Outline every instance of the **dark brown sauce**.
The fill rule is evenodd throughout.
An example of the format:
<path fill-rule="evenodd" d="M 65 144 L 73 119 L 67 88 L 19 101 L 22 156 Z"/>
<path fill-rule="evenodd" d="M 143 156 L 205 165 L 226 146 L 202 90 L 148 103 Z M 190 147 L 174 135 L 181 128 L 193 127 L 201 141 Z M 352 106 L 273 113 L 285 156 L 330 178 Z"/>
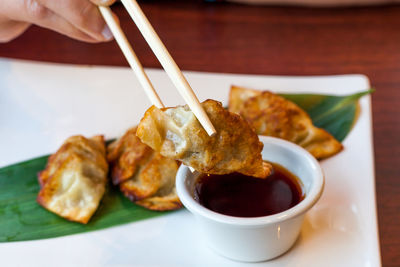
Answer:
<path fill-rule="evenodd" d="M 225 175 L 215 175 L 201 174 L 196 181 L 195 188 L 194 197 L 200 204 L 209 209 L 222 214 L 239 217 L 257 217 L 275 214 L 286 210 L 294 206 L 304 199 L 304 195 L 300 181 L 298 178 L 283 167 L 272 162 L 274 172 L 265 179 L 256 178 L 237 173 Z"/>

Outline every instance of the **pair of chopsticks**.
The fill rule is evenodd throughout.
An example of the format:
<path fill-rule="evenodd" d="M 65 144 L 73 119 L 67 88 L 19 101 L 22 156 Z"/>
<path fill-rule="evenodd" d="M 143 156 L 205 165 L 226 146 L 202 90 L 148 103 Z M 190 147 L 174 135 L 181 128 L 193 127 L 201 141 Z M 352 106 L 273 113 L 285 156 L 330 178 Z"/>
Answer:
<path fill-rule="evenodd" d="M 175 62 L 160 39 L 141 9 L 136 0 L 120 0 L 154 53 L 179 92 L 194 114 L 203 127 L 210 136 L 216 133 L 216 131 L 204 110 L 201 106 L 197 97 Z M 130 66 L 136 75 L 140 83 L 144 89 L 152 104 L 159 108 L 165 107 L 164 106 L 143 68 L 139 60 L 133 50 L 119 24 L 114 17 L 110 8 L 103 6 L 99 6 L 100 11 L 128 62 Z"/>

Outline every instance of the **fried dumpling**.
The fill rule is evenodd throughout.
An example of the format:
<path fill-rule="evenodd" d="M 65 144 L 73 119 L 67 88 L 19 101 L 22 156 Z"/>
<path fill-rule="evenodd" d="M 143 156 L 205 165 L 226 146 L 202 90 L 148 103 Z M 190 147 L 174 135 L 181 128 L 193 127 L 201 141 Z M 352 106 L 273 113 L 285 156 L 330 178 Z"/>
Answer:
<path fill-rule="evenodd" d="M 41 189 L 37 198 L 38 203 L 50 211 L 69 220 L 83 223 L 87 223 L 96 210 L 105 191 L 106 184 L 107 180 L 108 166 L 105 156 L 105 145 L 103 136 L 98 136 L 88 139 L 82 136 L 74 136 L 67 139 L 58 151 L 50 157 L 46 167 L 38 176 Z"/>
<path fill-rule="evenodd" d="M 156 152 L 148 146 L 142 143 L 136 135 L 136 127 L 130 129 L 119 139 L 108 146 L 107 151 L 107 158 L 112 168 L 111 176 L 115 184 L 119 184 L 120 189 L 129 199 L 137 204 L 149 209 L 163 211 L 177 209 L 183 207 L 176 193 L 175 186 L 175 180 L 178 164 L 175 160 L 169 158 L 163 157 L 160 153 Z"/>
<path fill-rule="evenodd" d="M 239 116 L 224 109 L 221 103 L 213 100 L 206 100 L 201 104 L 211 121 L 217 131 L 216 134 L 210 137 L 200 124 L 188 106 L 180 106 L 173 108 L 158 109 L 157 107 L 153 106 L 147 110 L 138 127 L 137 136 L 146 144 L 166 157 L 176 159 L 202 173 L 217 174 L 225 174 L 235 172 L 239 172 L 247 175 L 262 178 L 266 178 L 270 173 L 273 168 L 262 160 L 261 152 L 263 147 L 256 134 L 251 128 L 248 123 Z"/>
<path fill-rule="evenodd" d="M 233 86 L 232 85 L 229 98 L 229 110 L 241 115 L 253 127 L 257 134 L 278 137 L 295 143 L 303 147 L 318 159 L 326 158 L 335 154 L 342 150 L 342 145 L 333 136 L 323 129 L 318 128 L 313 125 L 311 119 L 308 114 L 294 103 L 280 96 L 268 91 L 260 91 Z"/>
<path fill-rule="evenodd" d="M 108 168 L 107 162 L 104 161 L 105 150 L 104 137 L 101 135 L 94 136 L 91 138 L 86 138 L 80 135 L 76 135 L 78 136 L 73 136 L 67 139 L 56 153 L 50 156 L 45 170 L 41 171 L 38 175 L 39 184 L 42 186 L 46 183 L 47 179 L 56 171 L 65 160 L 67 158 L 71 155 L 71 152 L 75 153 L 82 156 L 82 157 L 86 157 L 102 165 L 101 168 Z"/>
<path fill-rule="evenodd" d="M 110 163 L 112 180 L 114 185 L 117 185 L 127 180 L 133 176 L 136 172 L 139 166 L 148 161 L 150 154 L 152 154 L 152 149 L 148 146 L 142 143 L 136 135 L 137 126 L 128 130 L 122 137 L 108 145 L 107 150 L 107 161 Z"/>
<path fill-rule="evenodd" d="M 153 196 L 140 200 L 136 201 L 135 203 L 141 206 L 151 210 L 163 211 L 172 210 L 178 209 L 182 207 L 182 203 L 181 203 L 179 198 L 178 197 L 175 186 L 174 186 L 172 190 L 169 190 L 168 187 L 164 187 L 168 189 L 164 190 L 160 190 L 160 192 Z M 168 192 L 170 193 L 165 193 Z"/>

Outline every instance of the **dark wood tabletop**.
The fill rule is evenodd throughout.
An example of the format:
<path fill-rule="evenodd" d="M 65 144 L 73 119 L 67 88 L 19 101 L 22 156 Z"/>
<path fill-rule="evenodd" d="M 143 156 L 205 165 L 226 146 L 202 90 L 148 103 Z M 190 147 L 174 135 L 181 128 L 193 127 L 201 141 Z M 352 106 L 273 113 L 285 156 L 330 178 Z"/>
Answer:
<path fill-rule="evenodd" d="M 273 75 L 322 75 L 360 73 L 368 76 L 376 91 L 372 97 L 377 201 L 380 241 L 383 266 L 400 266 L 400 6 L 317 9 L 309 8 L 251 6 L 213 2 L 187 1 L 142 1 L 141 6 L 173 57 L 181 68 L 185 70 Z M 5 57 L 66 63 L 128 66 L 115 42 L 99 44 L 88 44 L 72 40 L 53 32 L 32 26 L 24 35 L 9 43 L 0 45 L 0 56 Z M 145 67 L 160 67 L 159 63 L 120 4 L 116 4 L 113 8 L 120 18 L 121 23 L 141 61 Z"/>

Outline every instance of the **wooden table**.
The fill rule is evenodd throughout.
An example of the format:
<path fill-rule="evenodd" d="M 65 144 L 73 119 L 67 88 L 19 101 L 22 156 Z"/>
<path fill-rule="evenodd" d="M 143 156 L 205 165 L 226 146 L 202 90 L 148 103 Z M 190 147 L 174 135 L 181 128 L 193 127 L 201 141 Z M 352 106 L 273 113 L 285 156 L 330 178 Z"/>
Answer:
<path fill-rule="evenodd" d="M 284 75 L 322 75 L 360 73 L 367 75 L 377 90 L 372 96 L 373 112 L 373 127 L 376 169 L 376 183 L 380 240 L 383 266 L 400 266 L 400 55 L 400 6 L 392 6 L 357 8 L 323 9 L 248 6 L 220 3 L 209 3 L 198 1 L 148 1 L 141 3 L 144 11 L 180 67 L 187 70 L 218 72 Z M 23 36 L 7 44 L 0 44 L 0 56 L 6 57 L 68 63 L 128 66 L 115 42 L 95 45 L 78 42 L 52 32 L 32 26 Z M 113 8 L 119 16 L 122 24 L 138 55 L 145 67 L 161 67 L 121 5 L 117 5 Z"/>

